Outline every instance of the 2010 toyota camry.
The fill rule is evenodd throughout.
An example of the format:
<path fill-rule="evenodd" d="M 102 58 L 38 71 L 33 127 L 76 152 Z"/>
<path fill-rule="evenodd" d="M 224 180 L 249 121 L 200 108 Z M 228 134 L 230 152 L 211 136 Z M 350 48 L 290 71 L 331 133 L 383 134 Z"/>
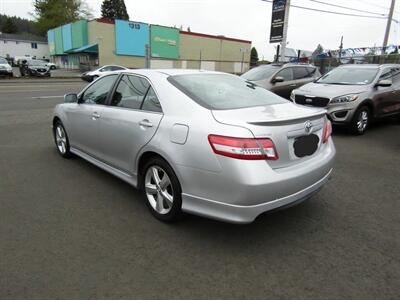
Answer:
<path fill-rule="evenodd" d="M 331 124 L 324 109 L 296 105 L 250 82 L 233 75 L 216 72 L 188 70 L 123 70 L 101 77 L 78 93 L 65 95 L 65 103 L 56 106 L 53 121 L 53 134 L 59 154 L 66 158 L 74 154 L 83 158 L 134 186 L 143 190 L 149 209 L 156 218 L 165 221 L 172 221 L 185 212 L 236 223 L 249 223 L 262 213 L 275 208 L 294 205 L 308 198 L 326 183 L 331 174 L 336 150 L 331 137 Z"/>

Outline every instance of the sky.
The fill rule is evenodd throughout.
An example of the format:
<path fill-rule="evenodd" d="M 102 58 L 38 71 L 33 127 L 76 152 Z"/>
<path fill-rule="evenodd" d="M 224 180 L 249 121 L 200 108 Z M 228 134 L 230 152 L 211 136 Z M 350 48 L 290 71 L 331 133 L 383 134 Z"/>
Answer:
<path fill-rule="evenodd" d="M 191 31 L 219 35 L 247 40 L 251 40 L 258 51 L 260 59 L 272 59 L 276 44 L 270 44 L 269 39 L 272 4 L 258 0 L 125 0 L 127 10 L 131 20 L 163 25 L 168 26 L 182 26 L 184 30 L 190 25 Z M 344 48 L 350 48 L 374 46 L 382 46 L 387 19 L 365 18 L 330 14 L 291 7 L 289 16 L 288 47 L 313 51 L 319 43 L 326 49 L 334 50 L 339 47 L 341 36 L 344 36 Z M 378 14 L 388 15 L 391 0 L 291 0 L 291 4 L 313 8 L 346 13 L 372 15 L 317 3 L 318 1 L 337 5 L 345 6 Z M 32 0 L 0 0 L 0 13 L 33 19 L 30 13 L 33 12 Z M 388 44 L 400 44 L 400 23 L 393 22 Z M 85 0 L 95 17 L 101 17 L 100 9 L 102 0 Z M 396 2 L 394 18 L 400 21 L 400 1 Z"/>

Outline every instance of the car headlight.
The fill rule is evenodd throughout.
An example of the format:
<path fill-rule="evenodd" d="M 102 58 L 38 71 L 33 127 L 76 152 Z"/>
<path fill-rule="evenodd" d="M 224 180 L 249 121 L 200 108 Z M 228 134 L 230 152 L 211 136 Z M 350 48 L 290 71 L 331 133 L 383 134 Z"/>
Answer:
<path fill-rule="evenodd" d="M 294 103 L 295 99 L 295 94 L 293 89 L 290 96 L 290 98 Z"/>
<path fill-rule="evenodd" d="M 330 104 L 343 103 L 351 102 L 357 100 L 358 98 L 358 94 L 348 94 L 350 95 L 345 95 L 333 98 L 330 102 Z"/>

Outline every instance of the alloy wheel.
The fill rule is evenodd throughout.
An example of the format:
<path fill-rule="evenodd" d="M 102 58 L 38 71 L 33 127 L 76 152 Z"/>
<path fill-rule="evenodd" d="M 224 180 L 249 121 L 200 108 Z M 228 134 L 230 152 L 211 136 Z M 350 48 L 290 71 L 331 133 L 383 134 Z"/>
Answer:
<path fill-rule="evenodd" d="M 61 125 L 58 125 L 56 128 L 55 132 L 56 144 L 58 149 L 61 154 L 65 154 L 67 150 L 67 140 L 66 135 L 64 129 Z"/>
<path fill-rule="evenodd" d="M 365 131 L 365 130 L 368 124 L 368 112 L 364 110 L 362 111 L 361 111 L 358 117 L 357 123 L 357 127 L 360 133 L 361 132 Z"/>
<path fill-rule="evenodd" d="M 149 167 L 146 173 L 145 180 L 145 192 L 148 200 L 152 208 L 158 213 L 164 215 L 169 213 L 172 208 L 174 199 L 173 194 L 173 190 L 172 186 L 171 181 L 167 173 L 159 166 L 154 165 Z"/>

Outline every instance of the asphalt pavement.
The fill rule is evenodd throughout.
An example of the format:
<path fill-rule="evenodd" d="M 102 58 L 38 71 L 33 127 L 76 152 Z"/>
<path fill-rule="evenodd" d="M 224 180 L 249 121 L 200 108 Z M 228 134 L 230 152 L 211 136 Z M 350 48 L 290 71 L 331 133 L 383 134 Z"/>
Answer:
<path fill-rule="evenodd" d="M 264 214 L 250 225 L 233 225 L 188 215 L 180 222 L 170 225 L 159 222 L 151 216 L 140 193 L 125 183 L 79 158 L 63 159 L 57 154 L 50 131 L 52 108 L 63 100 L 63 94 L 80 90 L 85 83 L 64 81 L 52 82 L 45 81 L 0 82 L 0 299 L 290 299 L 399 299 L 400 291 L 400 122 L 391 119 L 375 124 L 365 136 L 355 137 L 335 127 L 334 141 L 337 147 L 337 161 L 332 179 L 319 193 L 304 203 L 286 210 Z"/>

